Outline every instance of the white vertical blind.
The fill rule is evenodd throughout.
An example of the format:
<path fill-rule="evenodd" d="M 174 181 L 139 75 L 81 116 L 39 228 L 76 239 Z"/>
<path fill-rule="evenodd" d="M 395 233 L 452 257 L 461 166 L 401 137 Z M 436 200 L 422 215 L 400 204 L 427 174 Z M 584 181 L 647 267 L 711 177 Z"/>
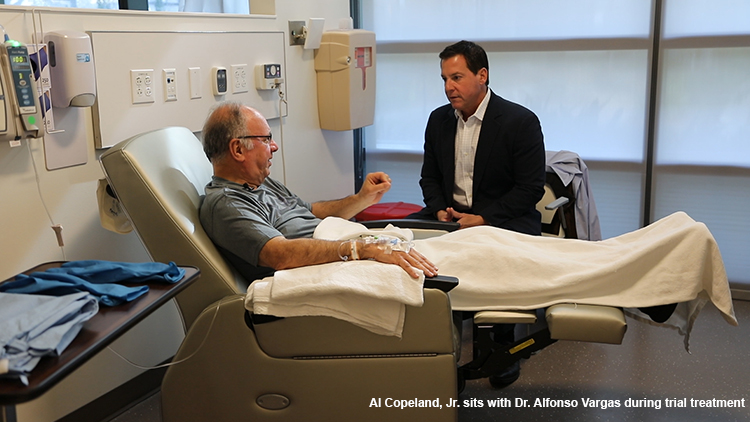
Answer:
<path fill-rule="evenodd" d="M 546 145 L 547 150 L 571 150 L 588 160 L 639 162 L 643 160 L 645 124 L 647 98 L 646 71 L 648 55 L 646 50 L 615 50 L 607 51 L 515 52 L 490 54 L 490 86 L 500 96 L 523 105 L 535 112 L 541 120 Z"/>
<path fill-rule="evenodd" d="M 599 38 L 616 37 L 648 37 L 650 25 L 649 20 L 651 4 L 650 0 L 584 0 L 570 1 L 548 0 L 385 0 L 365 0 L 361 3 L 364 28 L 375 31 L 380 42 L 386 42 L 469 39 L 474 41 L 489 40 L 532 39 Z"/>
<path fill-rule="evenodd" d="M 665 14 L 663 34 L 665 38 L 708 35 L 748 35 L 748 25 L 750 25 L 750 3 L 746 0 L 665 0 Z"/>
<path fill-rule="evenodd" d="M 415 153 L 421 153 L 423 146 L 425 125 L 431 111 L 447 102 L 442 86 L 440 75 L 439 60 L 436 53 L 394 54 L 379 54 L 377 66 L 376 103 L 374 125 L 366 128 L 368 149 L 379 149 L 391 151 L 409 151 Z"/>
<path fill-rule="evenodd" d="M 750 223 L 747 217 L 750 206 L 750 2 L 737 0 L 668 0 L 665 7 L 664 32 L 667 39 L 686 38 L 680 42 L 680 48 L 665 48 L 662 54 L 662 74 L 658 110 L 653 201 L 654 217 L 658 218 L 681 209 L 708 226 L 719 244 L 730 280 L 746 290 L 750 285 Z M 723 46 L 719 40 L 728 35 L 733 37 L 731 45 Z"/>
<path fill-rule="evenodd" d="M 663 55 L 663 77 L 658 125 L 657 164 L 690 164 L 750 167 L 750 47 L 736 48 L 680 49 L 666 50 Z M 750 32 L 750 20 L 748 20 L 748 32 Z"/>

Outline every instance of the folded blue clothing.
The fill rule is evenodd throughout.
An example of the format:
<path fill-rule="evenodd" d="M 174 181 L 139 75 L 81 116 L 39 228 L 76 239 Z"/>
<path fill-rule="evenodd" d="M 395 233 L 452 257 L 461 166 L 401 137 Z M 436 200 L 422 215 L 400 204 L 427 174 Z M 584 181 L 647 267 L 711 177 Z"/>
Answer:
<path fill-rule="evenodd" d="M 28 385 L 27 375 L 34 369 L 43 356 L 58 356 L 72 341 L 82 328 L 84 323 L 98 312 L 98 302 L 94 296 L 84 291 L 59 297 L 40 295 L 8 294 L 0 292 L 0 378 L 15 378 Z"/>
<path fill-rule="evenodd" d="M 133 282 L 162 281 L 174 283 L 180 280 L 185 275 L 185 270 L 180 268 L 173 261 L 167 264 L 158 262 L 135 263 L 94 260 L 82 260 L 80 261 L 71 261 L 63 263 L 61 267 L 48 269 L 47 272 L 62 273 L 77 275 L 93 283 Z"/>
<path fill-rule="evenodd" d="M 172 263 L 134 263 L 92 260 L 67 262 L 56 268 L 51 268 L 41 272 L 35 272 L 28 275 L 20 274 L 12 281 L 0 284 L 0 292 L 15 293 L 40 294 L 58 296 L 84 291 L 95 295 L 102 305 L 113 306 L 136 299 L 148 291 L 148 286 L 127 287 L 116 283 L 122 282 L 137 283 L 160 281 L 170 283 L 174 283 L 180 280 L 185 274 L 185 270 Z"/>

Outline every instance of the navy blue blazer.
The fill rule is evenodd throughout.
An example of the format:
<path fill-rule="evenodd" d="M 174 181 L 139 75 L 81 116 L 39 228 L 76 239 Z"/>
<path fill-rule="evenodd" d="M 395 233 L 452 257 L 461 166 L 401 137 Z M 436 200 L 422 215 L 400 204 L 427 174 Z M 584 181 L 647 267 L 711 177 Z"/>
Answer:
<path fill-rule="evenodd" d="M 536 204 L 544 195 L 545 173 L 545 150 L 540 122 L 535 114 L 527 109 L 491 93 L 479 136 L 475 159 L 473 183 L 473 207 L 465 212 L 481 215 L 490 225 L 523 233 L 537 235 L 541 234 L 541 215 L 536 209 Z M 453 205 L 453 194 L 455 167 L 455 135 L 457 128 L 457 120 L 452 105 L 448 104 L 434 110 L 430 115 L 425 132 L 424 155 L 420 184 L 426 206 L 419 212 L 409 216 L 413 218 L 434 219 L 437 212 Z"/>

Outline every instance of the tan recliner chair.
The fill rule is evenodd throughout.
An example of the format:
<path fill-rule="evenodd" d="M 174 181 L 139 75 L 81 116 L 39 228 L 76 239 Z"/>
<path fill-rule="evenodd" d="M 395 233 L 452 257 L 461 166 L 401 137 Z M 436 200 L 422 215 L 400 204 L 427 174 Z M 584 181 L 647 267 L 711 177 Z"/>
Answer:
<path fill-rule="evenodd" d="M 456 409 L 445 406 L 456 397 L 456 366 L 449 299 L 445 292 L 435 289 L 425 289 L 425 304 L 422 308 L 407 307 L 402 339 L 377 335 L 345 322 L 325 317 L 297 317 L 260 322 L 244 310 L 244 282 L 236 276 L 205 234 L 198 219 L 198 211 L 204 187 L 211 178 L 212 168 L 203 152 L 201 143 L 187 128 L 171 127 L 142 134 L 117 144 L 101 156 L 101 162 L 109 182 L 153 260 L 197 267 L 201 270 L 201 279 L 176 297 L 188 333 L 162 383 L 162 407 L 164 422 L 214 421 L 416 421 L 456 421 Z M 438 402 L 443 407 L 392 407 L 399 400 L 415 400 L 423 400 L 412 405 Z"/>

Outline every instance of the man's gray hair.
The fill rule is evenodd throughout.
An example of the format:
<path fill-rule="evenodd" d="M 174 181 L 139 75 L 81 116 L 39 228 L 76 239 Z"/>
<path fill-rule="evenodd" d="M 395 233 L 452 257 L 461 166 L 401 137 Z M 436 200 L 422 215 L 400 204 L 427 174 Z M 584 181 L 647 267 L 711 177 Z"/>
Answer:
<path fill-rule="evenodd" d="M 245 107 L 242 103 L 236 102 L 222 102 L 212 108 L 210 113 L 202 129 L 202 135 L 204 151 L 210 161 L 220 160 L 227 154 L 229 147 L 229 143 L 231 139 L 238 138 L 246 135 L 248 117 L 244 111 Z M 242 140 L 244 146 L 248 149 L 253 149 L 253 143 Z"/>

